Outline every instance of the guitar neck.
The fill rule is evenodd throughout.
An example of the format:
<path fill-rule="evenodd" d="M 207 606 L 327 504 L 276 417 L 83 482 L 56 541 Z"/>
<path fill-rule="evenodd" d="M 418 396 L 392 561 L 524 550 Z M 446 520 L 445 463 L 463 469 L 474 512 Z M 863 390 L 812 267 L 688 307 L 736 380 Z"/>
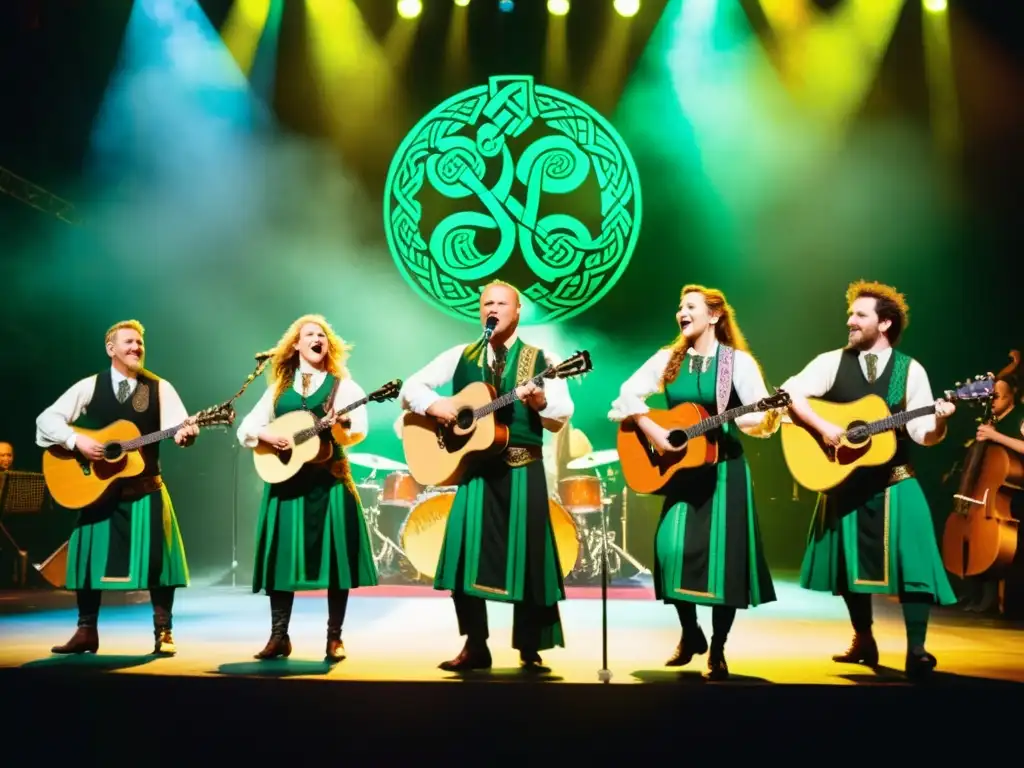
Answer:
<path fill-rule="evenodd" d="M 759 410 L 759 403 L 753 403 L 748 405 L 740 406 L 736 408 L 728 410 L 720 414 L 702 420 L 696 424 L 683 430 L 686 435 L 689 439 L 700 436 L 711 430 L 719 427 L 743 415 Z"/>
<path fill-rule="evenodd" d="M 514 389 L 474 411 L 474 418 L 478 419 L 502 408 L 514 402 L 518 399 Z M 534 377 L 529 381 L 535 384 L 539 384 L 545 377 L 543 373 Z"/>
<path fill-rule="evenodd" d="M 329 421 L 326 417 L 319 420 L 312 426 L 295 433 L 293 437 L 294 443 L 297 445 L 310 439 L 316 436 L 330 426 Z M 369 402 L 370 397 L 365 397 L 346 406 L 342 409 L 336 412 L 336 416 L 339 417 Z"/>
<path fill-rule="evenodd" d="M 923 416 L 931 414 L 935 412 L 935 403 L 908 411 L 904 411 L 880 420 L 867 424 L 860 430 L 872 435 L 899 428 L 911 420 Z"/>
<path fill-rule="evenodd" d="M 158 432 L 152 433 L 121 443 L 122 450 L 127 451 L 136 450 L 147 445 L 155 443 L 172 437 L 185 425 L 183 423 Z"/>

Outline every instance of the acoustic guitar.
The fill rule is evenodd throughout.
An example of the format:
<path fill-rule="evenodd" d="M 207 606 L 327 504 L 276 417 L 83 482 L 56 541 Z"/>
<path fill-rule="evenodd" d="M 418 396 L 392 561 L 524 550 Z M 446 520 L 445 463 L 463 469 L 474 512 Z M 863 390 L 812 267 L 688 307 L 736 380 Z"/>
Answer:
<path fill-rule="evenodd" d="M 136 425 L 126 420 L 118 420 L 103 428 L 94 430 L 75 428 L 76 432 L 92 438 L 103 445 L 104 454 L 101 460 L 89 460 L 76 450 L 69 451 L 64 446 L 50 446 L 43 454 L 42 468 L 47 487 L 52 497 L 59 505 L 68 509 L 80 509 L 98 501 L 117 480 L 135 477 L 141 474 L 145 464 L 139 448 L 173 437 L 186 423 L 193 423 L 201 428 L 215 426 L 231 426 L 236 416 L 234 408 L 230 401 L 199 412 L 181 424 L 143 436 Z"/>
<path fill-rule="evenodd" d="M 679 471 L 717 463 L 719 456 L 718 441 L 706 437 L 707 433 L 746 414 L 787 407 L 791 401 L 788 393 L 778 389 L 775 394 L 754 403 L 730 409 L 712 417 L 703 406 L 692 403 L 683 403 L 669 410 L 652 409 L 645 415 L 657 424 L 669 431 L 668 439 L 671 445 L 681 450 L 662 453 L 654 446 L 633 419 L 627 419 L 620 424 L 617 436 L 617 450 L 627 485 L 637 493 L 654 494 L 661 492 Z"/>
<path fill-rule="evenodd" d="M 827 445 L 817 431 L 804 423 L 794 414 L 781 424 L 781 438 L 784 457 L 794 480 L 809 490 L 823 492 L 841 485 L 857 468 L 880 466 L 890 461 L 895 454 L 897 442 L 896 430 L 915 418 L 935 413 L 935 403 L 892 415 L 884 399 L 874 394 L 848 403 L 834 403 L 808 397 L 808 404 L 818 416 L 844 429 L 840 444 L 836 446 Z M 943 394 L 947 402 L 981 400 L 993 397 L 994 379 L 989 375 Z"/>
<path fill-rule="evenodd" d="M 494 387 L 484 382 L 473 382 L 451 398 L 457 409 L 457 417 L 447 428 L 432 416 L 407 413 L 403 418 L 402 438 L 406 462 L 414 479 L 423 486 L 448 486 L 456 484 L 472 461 L 500 453 L 509 445 L 509 429 L 494 418 L 494 412 L 515 402 L 517 398 L 514 389 L 498 398 Z M 548 367 L 529 381 L 539 386 L 544 379 L 567 378 L 583 375 L 593 370 L 589 352 L 579 351 L 557 365 Z"/>
<path fill-rule="evenodd" d="M 261 441 L 254 447 L 253 460 L 257 473 L 266 483 L 275 484 L 287 481 L 296 475 L 304 465 L 321 463 L 331 460 L 334 454 L 334 443 L 329 440 L 323 441 L 318 438 L 322 432 L 334 426 L 334 422 L 343 415 L 370 402 L 381 402 L 397 398 L 403 381 L 395 379 L 363 398 L 349 404 L 337 412 L 334 420 L 328 417 L 317 419 L 310 411 L 300 410 L 287 413 L 274 420 L 262 430 L 276 436 L 290 438 L 293 447 L 285 450 L 279 450 Z"/>

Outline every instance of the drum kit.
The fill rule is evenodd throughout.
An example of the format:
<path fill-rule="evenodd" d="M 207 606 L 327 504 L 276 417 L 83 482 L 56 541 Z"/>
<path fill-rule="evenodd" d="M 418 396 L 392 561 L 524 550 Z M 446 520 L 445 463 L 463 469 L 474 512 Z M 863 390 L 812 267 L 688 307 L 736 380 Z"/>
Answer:
<path fill-rule="evenodd" d="M 348 458 L 351 465 L 370 471 L 356 486 L 371 538 L 375 562 L 382 579 L 415 582 L 432 581 L 447 518 L 457 488 L 444 486 L 423 487 L 409 473 L 407 464 L 371 453 L 350 453 Z M 568 463 L 566 468 L 582 473 L 562 478 L 549 501 L 552 525 L 566 581 L 589 582 L 600 578 L 602 558 L 607 555 L 609 577 L 620 573 L 623 559 L 631 564 L 638 574 L 650 574 L 648 570 L 617 543 L 615 532 L 607 529 L 605 518 L 614 498 L 607 490 L 618 481 L 618 473 L 611 467 L 619 461 L 615 449 L 591 452 Z M 382 483 L 377 473 L 384 474 Z"/>

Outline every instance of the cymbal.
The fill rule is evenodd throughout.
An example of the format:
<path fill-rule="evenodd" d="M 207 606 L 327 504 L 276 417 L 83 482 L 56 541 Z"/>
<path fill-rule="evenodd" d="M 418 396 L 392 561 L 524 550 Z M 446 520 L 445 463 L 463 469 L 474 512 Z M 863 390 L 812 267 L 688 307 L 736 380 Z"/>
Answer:
<path fill-rule="evenodd" d="M 616 463 L 620 460 L 616 449 L 608 449 L 607 450 L 595 451 L 573 460 L 566 464 L 567 469 L 586 469 Z"/>
<path fill-rule="evenodd" d="M 378 455 L 367 453 L 350 453 L 347 457 L 351 464 L 364 468 L 384 470 L 404 470 L 408 469 L 407 465 Z"/>

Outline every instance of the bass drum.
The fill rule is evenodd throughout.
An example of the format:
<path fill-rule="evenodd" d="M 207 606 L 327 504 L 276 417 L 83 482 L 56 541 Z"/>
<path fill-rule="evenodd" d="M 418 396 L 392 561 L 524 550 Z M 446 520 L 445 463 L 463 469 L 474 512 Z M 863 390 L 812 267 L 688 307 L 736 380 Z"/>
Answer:
<path fill-rule="evenodd" d="M 420 574 L 429 579 L 434 578 L 449 515 L 455 496 L 455 492 L 444 492 L 432 495 L 419 503 L 412 509 L 402 528 L 401 535 L 401 546 L 410 561 Z M 578 561 L 580 549 L 577 526 L 571 515 L 554 499 L 549 499 L 549 508 L 554 538 L 564 579 L 573 571 Z"/>

